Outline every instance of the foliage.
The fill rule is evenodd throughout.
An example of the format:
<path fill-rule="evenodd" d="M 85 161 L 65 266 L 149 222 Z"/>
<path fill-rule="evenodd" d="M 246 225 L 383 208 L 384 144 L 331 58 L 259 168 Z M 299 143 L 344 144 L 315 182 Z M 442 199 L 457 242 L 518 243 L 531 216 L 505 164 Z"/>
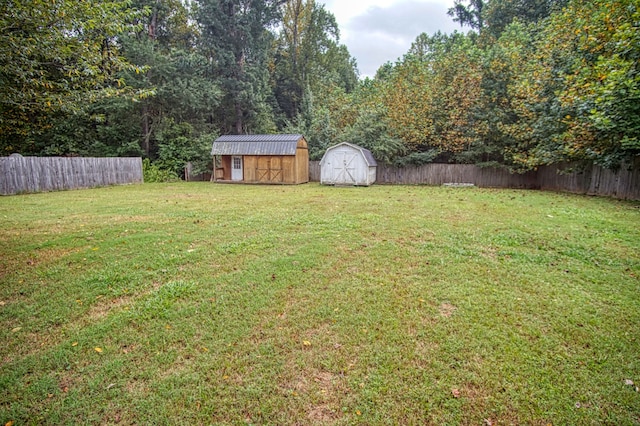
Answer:
<path fill-rule="evenodd" d="M 136 0 L 71 2 L 67 0 L 14 0 L 0 4 L 0 150 L 28 155 L 144 156 L 180 174 L 185 161 L 192 161 L 199 172 L 209 167 L 208 145 L 215 134 L 297 132 L 306 135 L 311 159 L 320 159 L 327 147 L 339 141 L 351 141 L 369 148 L 380 161 L 398 164 L 449 161 L 507 168 L 513 172 L 524 172 L 545 164 L 577 160 L 617 168 L 640 155 L 640 17 L 636 0 L 528 0 L 456 0 L 449 12 L 456 22 L 473 29 L 468 34 L 419 34 L 403 58 L 382 65 L 374 77 L 359 81 L 356 61 L 340 41 L 340 30 L 332 13 L 316 0 Z"/>
<path fill-rule="evenodd" d="M 531 24 L 540 22 L 549 16 L 554 12 L 559 12 L 568 2 L 568 0 L 492 0 L 487 2 L 486 6 L 483 11 L 487 29 L 494 38 L 500 37 L 504 31 L 514 20 L 526 24 Z"/>
<path fill-rule="evenodd" d="M 269 108 L 267 101 L 268 80 L 267 65 L 268 55 L 273 36 L 267 29 L 277 22 L 279 12 L 277 0 L 197 0 L 196 18 L 200 28 L 200 49 L 209 60 L 212 71 L 218 78 L 224 94 L 218 114 L 218 125 L 222 133 L 231 133 L 242 134 L 247 132 L 258 133 L 264 130 L 265 125 L 270 126 L 259 118 L 264 118 L 264 110 Z"/>
<path fill-rule="evenodd" d="M 304 135 L 308 143 L 309 156 L 310 160 L 320 160 L 327 148 L 331 146 L 336 139 L 339 133 L 334 124 L 331 113 L 327 107 L 317 107 L 314 101 L 314 96 L 309 88 L 304 93 L 302 101 L 302 110 L 293 123 L 288 123 L 286 130 L 287 133 L 299 133 Z"/>
<path fill-rule="evenodd" d="M 163 167 L 162 163 L 153 163 L 146 157 L 143 161 L 143 178 L 145 183 L 169 182 L 179 180 L 178 174 L 174 171 L 170 169 Z"/>
<path fill-rule="evenodd" d="M 25 154 L 38 154 L 34 139 L 50 126 L 56 116 L 80 111 L 87 103 L 124 93 L 125 88 L 117 73 L 122 70 L 140 72 L 141 68 L 132 65 L 123 57 L 119 49 L 117 36 L 134 28 L 133 21 L 144 14 L 144 10 L 131 9 L 128 1 L 88 1 L 78 2 L 67 0 L 44 1 L 40 0 L 14 0 L 0 2 L 0 150 L 7 152 L 19 151 Z"/>
<path fill-rule="evenodd" d="M 177 124 L 170 120 L 166 120 L 165 127 L 158 130 L 158 138 L 159 144 L 158 159 L 162 166 L 178 175 L 182 175 L 187 162 L 191 162 L 193 166 L 193 174 L 199 174 L 211 170 L 212 166 L 211 159 L 211 146 L 213 141 L 217 136 L 208 134 L 204 134 L 194 139 L 193 131 L 193 127 L 187 123 Z"/>
<path fill-rule="evenodd" d="M 572 112 L 564 117 L 563 121 L 567 127 L 562 136 L 564 154 L 569 158 L 593 160 L 608 167 L 619 165 L 621 160 L 630 159 L 640 154 L 640 32 L 638 26 L 640 19 L 640 7 L 637 2 L 629 0 L 599 0 L 591 2 L 573 2 L 561 13 L 554 16 L 546 30 L 543 48 L 552 54 L 568 58 L 566 68 L 562 70 L 564 84 L 559 96 L 561 105 Z"/>
<path fill-rule="evenodd" d="M 486 0 L 454 0 L 454 6 L 448 10 L 448 14 L 453 17 L 454 21 L 460 23 L 461 27 L 466 25 L 473 29 L 482 29 L 484 26 L 484 15 L 483 10 L 485 6 Z"/>
<path fill-rule="evenodd" d="M 393 163 L 405 154 L 407 149 L 403 142 L 391 134 L 389 123 L 387 121 L 388 114 L 381 106 L 376 109 L 368 109 L 360 114 L 355 123 L 344 130 L 340 137 L 341 141 L 351 142 L 368 149 L 372 152 L 374 158 L 381 162 L 389 163 Z"/>
<path fill-rule="evenodd" d="M 412 151 L 435 148 L 441 151 L 460 151 L 470 144 L 469 130 L 473 127 L 471 112 L 479 97 L 480 91 L 479 52 L 474 44 L 473 36 L 456 33 L 449 36 L 440 34 L 430 37 L 423 35 L 419 37 L 409 53 L 401 63 L 397 64 L 391 75 L 383 84 L 381 99 L 387 111 L 391 133 L 403 141 L 408 149 Z"/>

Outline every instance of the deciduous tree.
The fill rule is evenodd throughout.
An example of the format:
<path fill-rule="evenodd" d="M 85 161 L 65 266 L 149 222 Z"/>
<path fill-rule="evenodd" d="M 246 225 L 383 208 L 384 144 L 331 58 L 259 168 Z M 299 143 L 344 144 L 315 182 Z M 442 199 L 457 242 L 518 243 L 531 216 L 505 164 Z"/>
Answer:
<path fill-rule="evenodd" d="M 79 2 L 68 0 L 7 0 L 0 3 L 0 149 L 6 153 L 17 151 L 24 153 L 35 153 L 35 138 L 52 125 L 52 120 L 58 115 L 76 112 L 89 102 L 122 93 L 124 83 L 117 75 L 122 70 L 141 71 L 122 57 L 118 35 L 134 30 L 132 25 L 145 11 L 131 9 L 129 1 L 100 1 L 90 0 Z"/>

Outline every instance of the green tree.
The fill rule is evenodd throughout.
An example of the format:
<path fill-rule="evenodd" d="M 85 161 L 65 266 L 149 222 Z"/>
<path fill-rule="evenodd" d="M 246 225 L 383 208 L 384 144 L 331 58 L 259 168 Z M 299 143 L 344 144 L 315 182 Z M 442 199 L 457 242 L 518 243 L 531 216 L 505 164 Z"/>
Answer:
<path fill-rule="evenodd" d="M 196 0 L 196 18 L 199 24 L 201 34 L 199 46 L 202 52 L 210 61 L 212 73 L 218 77 L 224 95 L 220 106 L 217 110 L 218 125 L 222 133 L 242 133 L 275 130 L 272 108 L 269 100 L 271 93 L 269 85 L 268 60 L 269 48 L 274 38 L 269 29 L 278 21 L 280 0 Z"/>
<path fill-rule="evenodd" d="M 354 143 L 370 150 L 376 160 L 390 164 L 399 162 L 407 152 L 407 148 L 403 141 L 393 135 L 388 120 L 388 114 L 382 105 L 378 105 L 376 108 L 363 110 L 358 116 L 355 122 L 344 130 L 340 136 L 340 140 L 348 142 Z"/>
<path fill-rule="evenodd" d="M 357 68 L 346 47 L 339 42 L 339 29 L 334 16 L 321 5 L 312 0 L 288 0 L 284 6 L 282 28 L 277 38 L 274 55 L 274 67 L 273 84 L 276 98 L 280 109 L 288 119 L 294 118 L 300 111 L 303 94 L 307 88 L 319 97 L 330 86 L 336 86 L 347 92 L 353 91 L 357 85 Z"/>
<path fill-rule="evenodd" d="M 483 10 L 487 1 L 481 0 L 454 0 L 454 6 L 448 9 L 448 15 L 452 16 L 454 21 L 460 23 L 461 26 L 468 26 L 473 29 L 481 30 L 484 26 L 484 21 Z"/>
<path fill-rule="evenodd" d="M 532 73 L 531 59 L 535 54 L 535 34 L 532 26 L 525 25 L 516 20 L 506 28 L 496 42 L 484 48 L 482 55 L 482 67 L 481 96 L 473 111 L 476 124 L 473 131 L 473 140 L 468 149 L 456 155 L 456 160 L 461 162 L 479 164 L 483 166 L 505 167 L 513 171 L 523 171 L 530 169 L 514 159 L 514 154 L 520 154 L 531 146 L 537 137 L 536 130 L 540 129 L 530 123 L 532 113 L 519 115 L 519 108 L 527 104 L 531 92 L 523 90 L 529 86 L 529 77 Z M 517 90 L 516 86 L 525 81 L 521 91 Z M 537 105 L 541 106 L 541 99 L 537 98 Z"/>
<path fill-rule="evenodd" d="M 451 35 L 436 34 L 432 37 L 421 35 L 401 62 L 396 65 L 390 77 L 385 81 L 381 90 L 381 102 L 385 105 L 392 134 L 403 141 L 408 151 L 429 151 L 435 148 L 441 151 L 457 152 L 466 148 L 471 142 L 470 133 L 474 126 L 472 109 L 479 99 L 481 77 L 479 51 L 474 42 L 474 36 L 455 33 Z"/>
<path fill-rule="evenodd" d="M 561 105 L 569 111 L 562 119 L 567 128 L 562 135 L 563 153 L 570 159 L 588 159 L 608 167 L 619 167 L 622 161 L 630 159 L 640 154 L 640 32 L 638 26 L 640 19 L 640 4 L 633 0 L 595 0 L 590 2 L 572 1 L 567 8 L 553 17 L 546 31 L 542 49 L 552 54 L 570 59 L 563 70 L 564 87 L 559 93 Z"/>
<path fill-rule="evenodd" d="M 66 115 L 53 122 L 53 127 L 37 141 L 40 153 L 60 155 L 66 154 L 103 156 L 124 155 L 140 155 L 163 162 L 163 167 L 169 167 L 176 173 L 181 174 L 185 162 L 190 161 L 198 167 L 202 164 L 210 165 L 210 155 L 201 149 L 203 139 L 213 139 L 217 131 L 213 124 L 213 115 L 221 97 L 215 77 L 211 73 L 207 59 L 196 52 L 193 42 L 198 35 L 189 18 L 189 10 L 178 0 L 138 0 L 133 6 L 149 10 L 149 15 L 140 17 L 135 31 L 118 36 L 121 52 L 129 62 L 143 68 L 143 72 L 120 71 L 117 76 L 127 86 L 148 95 L 132 99 L 128 97 L 113 97 L 88 104 L 80 111 L 72 115 Z"/>
<path fill-rule="evenodd" d="M 539 22 L 551 15 L 555 11 L 560 11 L 568 2 L 568 0 L 489 0 L 483 10 L 486 26 L 494 37 L 498 38 L 509 24 L 516 20 L 522 23 L 526 24 Z"/>
<path fill-rule="evenodd" d="M 80 111 L 87 103 L 122 93 L 125 89 L 123 81 L 117 77 L 121 70 L 142 71 L 122 57 L 117 36 L 134 28 L 133 24 L 145 11 L 130 9 L 128 1 L 100 1 L 90 0 L 79 2 L 64 0 L 11 0 L 0 3 L 0 149 L 7 153 L 15 151 L 30 154 L 37 152 L 35 139 L 51 126 L 54 118 Z"/>

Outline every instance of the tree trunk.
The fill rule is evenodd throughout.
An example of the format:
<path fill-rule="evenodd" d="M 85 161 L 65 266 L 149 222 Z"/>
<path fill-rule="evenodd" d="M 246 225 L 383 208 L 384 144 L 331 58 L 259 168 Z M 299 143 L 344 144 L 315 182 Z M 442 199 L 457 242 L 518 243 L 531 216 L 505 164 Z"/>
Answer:
<path fill-rule="evenodd" d="M 236 134 L 240 135 L 243 134 L 243 125 L 242 114 L 243 116 L 242 108 L 239 102 L 236 102 L 235 107 L 236 117 L 236 121 L 235 125 L 236 129 Z"/>
<path fill-rule="evenodd" d="M 148 106 L 145 103 L 142 107 L 142 127 L 143 141 L 142 148 L 144 152 L 146 157 L 148 158 L 150 153 L 150 141 L 151 127 L 150 123 Z"/>

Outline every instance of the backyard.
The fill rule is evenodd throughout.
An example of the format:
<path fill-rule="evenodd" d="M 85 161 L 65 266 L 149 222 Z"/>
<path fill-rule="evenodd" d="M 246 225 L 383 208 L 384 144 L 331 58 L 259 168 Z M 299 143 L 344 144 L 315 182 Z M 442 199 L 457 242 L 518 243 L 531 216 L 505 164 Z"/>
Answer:
<path fill-rule="evenodd" d="M 295 186 L 251 186 L 212 184 L 207 182 L 136 185 L 0 197 L 0 424 L 406 424 L 535 425 L 594 424 L 633 425 L 640 421 L 640 203 L 537 191 L 378 185 L 366 188 L 336 188 L 310 184 Z"/>

